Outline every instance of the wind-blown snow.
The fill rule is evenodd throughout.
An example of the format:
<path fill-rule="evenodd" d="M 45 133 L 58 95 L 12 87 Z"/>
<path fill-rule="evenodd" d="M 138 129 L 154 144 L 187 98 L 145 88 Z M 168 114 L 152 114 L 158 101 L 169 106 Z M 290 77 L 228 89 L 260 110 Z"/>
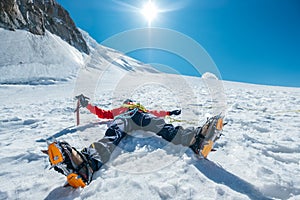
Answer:
<path fill-rule="evenodd" d="M 75 102 L 73 98 L 78 92 L 78 81 L 82 88 L 89 88 L 89 78 L 94 77 L 96 72 L 101 76 L 96 81 L 90 97 L 93 103 L 106 109 L 110 109 L 120 104 L 126 97 L 136 99 L 149 109 L 182 109 L 182 116 L 177 118 L 183 121 L 174 123 L 185 127 L 202 125 L 205 121 L 205 115 L 215 110 L 208 89 L 200 78 L 156 73 L 139 73 L 138 67 L 134 67 L 134 71 L 122 68 L 140 64 L 125 57 L 117 61 L 122 67 L 114 64 L 107 67 L 108 60 L 114 60 L 118 52 L 95 45 L 89 47 L 95 51 L 89 56 L 80 54 L 73 48 L 73 54 L 66 59 L 65 64 L 76 63 L 74 68 L 61 69 L 64 64 L 54 63 L 62 58 L 57 57 L 56 61 L 47 60 L 45 54 L 35 57 L 32 49 L 28 48 L 28 57 L 24 56 L 27 71 L 32 73 L 18 76 L 22 64 L 18 64 L 21 54 L 15 49 L 1 58 L 0 117 L 0 199 L 203 199 L 300 199 L 300 181 L 297 177 L 300 171 L 300 139 L 299 135 L 300 125 L 300 88 L 292 88 L 263 86 L 229 82 L 223 82 L 228 107 L 225 120 L 229 124 L 224 127 L 224 135 L 216 144 L 217 151 L 210 154 L 207 160 L 198 160 L 189 149 L 171 144 L 150 133 L 139 131 L 134 132 L 123 140 L 113 155 L 113 159 L 94 175 L 94 181 L 83 189 L 62 188 L 66 178 L 52 170 L 48 170 L 50 166 L 47 157 L 39 151 L 48 147 L 44 139 L 54 135 L 80 149 L 101 138 L 107 127 L 107 121 L 99 121 L 96 117 L 81 108 L 81 125 L 76 128 L 74 112 Z M 54 78 L 56 84 L 45 84 L 30 85 L 23 84 L 38 80 L 33 74 L 38 75 L 43 72 L 34 71 L 37 67 L 35 63 L 40 63 L 47 77 Z M 51 46 L 49 40 L 55 36 L 48 34 L 47 38 L 27 39 L 33 43 L 43 39 L 45 44 L 37 47 Z M 8 32 L 0 29 L 1 38 L 7 34 L 22 34 L 18 32 Z M 46 71 L 49 62 L 57 70 Z M 68 44 L 59 41 L 65 50 L 70 48 Z M 100 49 L 105 53 L 98 57 Z M 64 51 L 57 47 L 56 52 Z M 8 55 L 16 56 L 10 60 Z M 86 62 L 91 65 L 86 67 Z M 75 60 L 70 59 L 74 55 Z"/>

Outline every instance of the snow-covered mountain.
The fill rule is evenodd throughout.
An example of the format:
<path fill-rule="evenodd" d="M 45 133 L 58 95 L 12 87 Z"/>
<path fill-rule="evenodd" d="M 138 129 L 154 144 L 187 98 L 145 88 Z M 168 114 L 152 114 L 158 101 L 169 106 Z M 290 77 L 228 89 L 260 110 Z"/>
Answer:
<path fill-rule="evenodd" d="M 66 10 L 54 0 L 2 0 L 0 3 L 0 27 L 9 30 L 26 30 L 36 35 L 45 35 L 47 30 L 48 31 L 58 36 L 82 52 L 89 54 L 89 50 L 85 41 L 82 36 L 80 32 Z"/>
<path fill-rule="evenodd" d="M 115 152 L 112 160 L 94 175 L 93 181 L 87 188 L 75 190 L 61 187 L 65 182 L 65 177 L 49 169 L 48 157 L 39 151 L 48 147 L 44 139 L 54 136 L 61 140 L 66 140 L 78 150 L 103 137 L 107 126 L 107 121 L 101 121 L 81 108 L 81 125 L 76 128 L 74 112 L 75 104 L 74 96 L 83 93 L 91 97 L 91 102 L 105 109 L 111 109 L 119 105 L 126 98 L 135 99 L 149 109 L 162 110 L 182 109 L 182 114 L 174 124 L 184 126 L 200 126 L 205 122 L 207 114 L 215 114 L 219 109 L 214 102 L 219 95 L 211 95 L 211 88 L 200 78 L 159 73 L 150 66 L 145 65 L 114 50 L 100 45 L 83 31 L 81 33 L 90 51 L 89 55 L 81 52 L 51 32 L 45 31 L 45 36 L 35 35 L 24 30 L 11 31 L 0 28 L 0 147 L 0 199 L 300 199 L 300 181 L 297 177 L 300 172 L 300 119 L 300 88 L 293 88 L 265 86 L 219 81 L 220 97 L 226 96 L 227 111 L 225 121 L 229 123 L 224 127 L 224 135 L 217 143 L 215 147 L 217 151 L 210 154 L 207 160 L 198 160 L 190 149 L 171 144 L 150 133 L 139 131 L 131 133 L 133 137 L 124 138 Z"/>
<path fill-rule="evenodd" d="M 0 28 L 0 37 L 3 38 L 0 42 L 1 47 L 0 50 L 1 57 L 0 58 L 0 84 L 49 84 L 61 81 L 65 81 L 76 78 L 79 70 L 89 68 L 96 71 L 98 75 L 110 66 L 114 65 L 125 71 L 137 71 L 146 70 L 155 72 L 155 70 L 148 66 L 140 67 L 141 63 L 122 54 L 116 51 L 98 44 L 86 33 L 82 31 L 85 39 L 89 45 L 90 51 L 89 55 L 82 53 L 59 37 L 47 31 L 44 36 L 36 35 L 23 30 L 10 31 Z"/>

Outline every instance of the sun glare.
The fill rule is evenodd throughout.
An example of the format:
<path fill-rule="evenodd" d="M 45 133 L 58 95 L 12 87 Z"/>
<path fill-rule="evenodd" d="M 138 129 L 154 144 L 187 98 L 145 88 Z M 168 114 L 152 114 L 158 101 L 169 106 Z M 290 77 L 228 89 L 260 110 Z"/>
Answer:
<path fill-rule="evenodd" d="M 148 23 L 148 25 L 151 25 L 152 21 L 156 18 L 158 11 L 157 7 L 155 5 L 152 1 L 147 1 L 149 2 L 145 3 L 141 11 L 141 12 L 144 16 L 146 19 Z"/>

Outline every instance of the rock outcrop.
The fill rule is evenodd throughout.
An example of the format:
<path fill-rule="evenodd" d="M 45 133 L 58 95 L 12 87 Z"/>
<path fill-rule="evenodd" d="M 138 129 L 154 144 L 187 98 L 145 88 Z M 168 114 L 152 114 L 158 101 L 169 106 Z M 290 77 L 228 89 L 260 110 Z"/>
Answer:
<path fill-rule="evenodd" d="M 26 30 L 34 34 L 39 35 L 44 35 L 46 30 L 60 37 L 67 42 L 82 52 L 89 54 L 89 50 L 87 45 L 81 33 L 77 28 L 75 24 L 67 11 L 54 0 L 0 0 L 0 27 L 11 30 L 19 29 Z"/>

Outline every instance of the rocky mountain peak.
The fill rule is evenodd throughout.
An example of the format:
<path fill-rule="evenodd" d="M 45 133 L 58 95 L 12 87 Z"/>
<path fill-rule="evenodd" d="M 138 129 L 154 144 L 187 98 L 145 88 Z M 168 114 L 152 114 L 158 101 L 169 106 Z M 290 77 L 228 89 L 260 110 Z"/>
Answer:
<path fill-rule="evenodd" d="M 60 37 L 67 42 L 82 52 L 89 54 L 89 50 L 87 45 L 81 33 L 77 28 L 75 24 L 67 11 L 54 0 L 0 0 L 0 27 L 10 30 L 20 29 L 25 30 L 37 35 L 44 35 L 46 30 Z"/>

